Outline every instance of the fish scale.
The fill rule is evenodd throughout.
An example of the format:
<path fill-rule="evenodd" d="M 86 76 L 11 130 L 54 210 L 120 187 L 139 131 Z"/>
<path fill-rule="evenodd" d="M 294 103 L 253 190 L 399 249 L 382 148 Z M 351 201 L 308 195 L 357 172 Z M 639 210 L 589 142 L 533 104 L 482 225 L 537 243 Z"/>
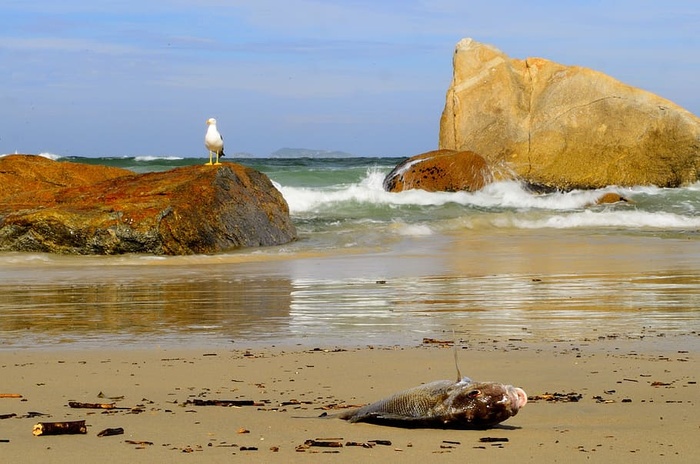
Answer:
<path fill-rule="evenodd" d="M 357 412 L 361 414 L 363 409 L 367 410 L 363 412 L 383 412 L 404 415 L 408 417 L 425 417 L 432 416 L 436 405 L 440 405 L 440 401 L 446 394 L 446 389 L 455 383 L 451 381 L 437 381 L 431 383 L 419 386 L 394 395 L 362 408 Z"/>

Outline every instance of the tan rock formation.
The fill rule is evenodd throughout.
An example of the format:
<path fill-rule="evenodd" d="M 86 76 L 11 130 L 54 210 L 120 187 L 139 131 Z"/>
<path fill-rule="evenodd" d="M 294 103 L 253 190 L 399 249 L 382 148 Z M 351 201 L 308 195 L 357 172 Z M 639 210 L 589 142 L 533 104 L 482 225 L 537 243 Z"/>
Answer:
<path fill-rule="evenodd" d="M 296 230 L 290 219 L 286 201 L 263 173 L 234 163 L 225 163 L 216 167 L 200 165 L 179 168 L 164 172 L 137 174 L 127 170 L 48 160 L 37 156 L 7 156 L 0 159 L 0 232 L 0 250 L 85 254 L 149 253 L 171 255 L 218 252 L 243 247 L 279 245 L 296 239 Z"/>
<path fill-rule="evenodd" d="M 454 56 L 454 77 L 447 94 L 440 125 L 439 149 L 472 150 L 485 157 L 491 165 L 509 170 L 529 183 L 562 189 L 603 187 L 609 185 L 639 185 L 676 186 L 697 181 L 700 170 L 700 119 L 677 105 L 653 94 L 624 84 L 606 75 L 587 68 L 561 65 L 541 58 L 511 59 L 496 48 L 466 38 L 457 44 Z"/>
<path fill-rule="evenodd" d="M 398 192 L 411 189 L 420 189 L 433 192 L 438 191 L 475 191 L 480 189 L 492 180 L 493 176 L 484 158 L 477 154 L 469 151 L 439 150 L 414 156 L 400 163 L 384 179 L 384 189 L 391 192 Z"/>

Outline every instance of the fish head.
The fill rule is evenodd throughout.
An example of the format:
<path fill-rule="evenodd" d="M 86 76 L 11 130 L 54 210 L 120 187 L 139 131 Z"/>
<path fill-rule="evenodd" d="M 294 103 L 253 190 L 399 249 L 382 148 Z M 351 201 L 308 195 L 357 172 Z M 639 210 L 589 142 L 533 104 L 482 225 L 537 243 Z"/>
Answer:
<path fill-rule="evenodd" d="M 475 428 L 486 428 L 497 424 L 517 414 L 520 409 L 527 404 L 527 395 L 523 389 L 509 385 L 488 382 L 484 383 L 478 382 L 467 383 L 463 382 L 458 382 L 446 401 L 450 413 L 446 415 L 445 424 Z"/>

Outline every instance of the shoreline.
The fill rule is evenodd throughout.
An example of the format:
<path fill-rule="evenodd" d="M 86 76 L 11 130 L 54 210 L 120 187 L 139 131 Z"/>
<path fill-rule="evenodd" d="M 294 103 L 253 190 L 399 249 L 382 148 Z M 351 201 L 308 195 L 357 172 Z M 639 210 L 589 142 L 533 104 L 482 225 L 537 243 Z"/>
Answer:
<path fill-rule="evenodd" d="M 361 340 L 373 344 L 408 344 L 452 330 L 470 337 L 492 336 L 532 340 L 564 338 L 578 339 L 618 333 L 639 336 L 700 331 L 697 303 L 700 273 L 697 267 L 700 241 L 567 232 L 541 231 L 532 234 L 521 231 L 517 234 L 448 234 L 437 237 L 405 238 L 380 250 L 342 250 L 338 253 L 275 255 L 271 249 L 221 256 L 200 256 L 169 259 L 137 256 L 88 258 L 39 255 L 0 255 L 3 299 L 0 303 L 0 350 L 63 342 L 81 344 L 86 349 L 135 343 L 147 347 L 189 344 L 194 339 L 225 348 L 252 341 L 259 345 L 313 343 L 352 345 Z"/>
<path fill-rule="evenodd" d="M 531 400 L 516 416 L 490 430 L 404 429 L 315 418 L 332 404 L 364 404 L 420 383 L 457 377 L 450 343 L 424 343 L 417 346 L 327 347 L 308 344 L 291 347 L 196 347 L 159 349 L 55 350 L 0 350 L 1 393 L 20 393 L 23 398 L 0 398 L 0 415 L 17 414 L 0 422 L 0 453 L 10 461 L 91 462 L 228 462 L 237 458 L 265 462 L 338 462 L 402 460 L 414 462 L 436 459 L 452 462 L 583 462 L 595 458 L 606 462 L 651 461 L 691 462 L 700 459 L 700 449 L 692 439 L 700 426 L 700 373 L 700 334 L 690 333 L 680 336 L 652 336 L 634 339 L 618 336 L 579 341 L 501 340 L 483 336 L 469 340 L 458 351 L 460 371 L 476 380 L 504 382 L 524 388 L 530 398 L 547 393 L 581 394 L 579 402 Z M 33 437 L 32 428 L 37 422 L 86 419 L 87 435 Z M 192 405 L 194 398 L 216 400 L 253 400 L 257 406 L 229 407 Z M 94 403 L 108 401 L 130 409 L 106 411 L 68 408 L 69 401 Z M 336 448 L 303 445 L 305 441 L 332 438 L 344 445 Z M 123 427 L 124 435 L 96 437 L 101 429 Z M 369 447 L 347 446 L 347 442 L 365 443 Z M 482 438 L 508 439 L 504 441 L 482 442 Z M 46 416 L 27 417 L 33 411 Z"/>

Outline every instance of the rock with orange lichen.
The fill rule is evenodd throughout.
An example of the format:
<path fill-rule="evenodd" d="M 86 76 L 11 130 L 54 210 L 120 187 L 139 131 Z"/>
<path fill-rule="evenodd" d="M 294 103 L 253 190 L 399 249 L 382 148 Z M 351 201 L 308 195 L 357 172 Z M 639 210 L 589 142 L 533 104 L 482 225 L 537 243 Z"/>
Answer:
<path fill-rule="evenodd" d="M 255 170 L 233 163 L 225 163 L 219 166 L 188 166 L 164 172 L 137 174 L 127 170 L 74 163 L 53 161 L 33 156 L 6 156 L 0 161 L 0 250 L 84 254 L 150 253 L 160 255 L 175 255 L 213 253 L 244 247 L 279 245 L 295 240 L 296 230 L 290 218 L 287 203 L 265 175 Z"/>
<path fill-rule="evenodd" d="M 468 151 L 442 150 L 436 150 L 411 157 L 397 165 L 385 178 L 383 184 L 386 191 L 393 192 L 398 192 L 411 189 L 420 189 L 431 192 L 442 191 L 450 192 L 461 191 L 477 191 L 492 181 L 493 175 L 485 159 L 476 153 Z"/>
<path fill-rule="evenodd" d="M 134 172 L 124 169 L 113 167 L 62 162 L 57 162 L 41 156 L 27 155 L 7 155 L 0 158 L 0 200 L 10 196 L 30 191 L 35 193 L 39 190 L 47 190 L 65 187 L 74 187 L 92 184 L 104 180 L 134 175 Z"/>

